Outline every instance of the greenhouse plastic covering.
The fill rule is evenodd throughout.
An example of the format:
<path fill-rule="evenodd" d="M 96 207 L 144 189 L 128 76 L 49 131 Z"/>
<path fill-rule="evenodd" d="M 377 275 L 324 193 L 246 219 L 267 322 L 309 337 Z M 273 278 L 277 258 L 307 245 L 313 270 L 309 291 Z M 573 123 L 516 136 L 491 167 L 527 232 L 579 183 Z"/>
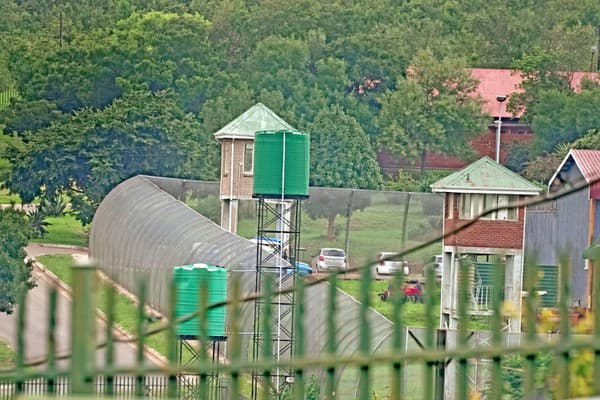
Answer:
<path fill-rule="evenodd" d="M 203 263 L 228 268 L 230 283 L 237 275 L 242 278 L 242 296 L 251 295 L 255 290 L 256 245 L 248 239 L 256 235 L 256 208 L 252 199 L 240 203 L 240 229 L 246 238 L 226 231 L 217 224 L 220 214 L 219 183 L 144 176 L 135 176 L 121 183 L 106 196 L 97 210 L 90 231 L 89 254 L 109 276 L 124 287 L 135 293 L 141 278 L 147 282 L 148 303 L 164 313 L 169 299 L 169 284 L 175 266 Z M 300 259 L 310 264 L 319 247 L 349 248 L 349 259 L 352 266 L 372 262 L 377 252 L 409 248 L 441 234 L 442 197 L 434 194 L 415 194 L 339 189 L 310 188 L 311 198 L 304 202 L 300 245 L 306 249 Z M 307 288 L 305 326 L 310 327 L 305 339 L 307 353 L 317 355 L 326 352 L 326 309 L 328 285 L 324 283 Z M 336 321 L 338 354 L 353 354 L 359 351 L 359 303 L 352 297 L 338 289 Z M 368 316 L 372 352 L 384 352 L 391 347 L 392 322 L 372 309 Z M 254 303 L 246 302 L 242 308 L 240 325 L 243 357 L 251 357 L 250 343 L 253 326 Z M 338 397 L 354 399 L 358 369 L 339 371 Z M 335 238 L 328 237 L 327 217 L 322 213 L 327 202 L 345 205 L 338 213 L 334 231 Z M 378 380 L 389 383 L 387 370 L 374 373 L 376 390 Z M 407 216 L 407 235 L 402 236 L 404 216 Z M 270 261 L 282 265 L 287 261 L 275 258 Z M 323 378 L 323 371 L 311 371 L 318 378 Z M 391 229 L 382 233 L 383 239 L 375 233 L 383 229 Z M 373 224 L 367 231 L 364 225 Z M 326 222 L 318 226 L 317 221 Z"/>

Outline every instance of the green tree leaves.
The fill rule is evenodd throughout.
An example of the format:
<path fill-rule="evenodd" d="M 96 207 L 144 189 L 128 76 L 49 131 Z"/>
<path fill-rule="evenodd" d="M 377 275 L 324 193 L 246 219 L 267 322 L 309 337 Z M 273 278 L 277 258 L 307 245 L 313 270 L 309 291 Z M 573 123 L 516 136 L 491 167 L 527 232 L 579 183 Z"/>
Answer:
<path fill-rule="evenodd" d="M 177 105 L 177 97 L 171 92 L 159 92 L 136 91 L 127 94 L 103 110 L 85 109 L 78 112 L 68 121 L 57 123 L 30 136 L 25 148 L 12 156 L 13 170 L 7 183 L 26 203 L 36 196 L 69 192 L 80 219 L 85 223 L 90 223 L 95 208 L 110 189 L 122 180 L 137 174 L 152 174 L 168 176 L 191 176 L 212 180 L 216 173 L 216 144 L 203 134 L 199 123 L 189 114 L 185 114 Z"/>
<path fill-rule="evenodd" d="M 0 210 L 0 312 L 12 313 L 17 297 L 19 290 L 26 290 L 35 286 L 31 276 L 32 265 L 30 261 L 24 261 L 26 255 L 23 247 L 27 245 L 28 240 L 34 236 L 34 232 L 29 223 L 25 214 L 12 208 Z"/>
<path fill-rule="evenodd" d="M 425 155 L 428 151 L 451 155 L 468 155 L 467 139 L 485 131 L 487 118 L 482 112 L 482 102 L 474 94 L 477 83 L 466 68 L 466 64 L 460 59 L 448 58 L 437 63 L 430 51 L 419 52 L 411 64 L 408 79 L 399 79 L 394 90 L 386 92 L 381 101 L 381 111 L 379 115 L 379 123 L 382 130 L 380 137 L 381 144 L 396 154 L 407 157 L 421 157 L 421 169 L 423 169 Z"/>

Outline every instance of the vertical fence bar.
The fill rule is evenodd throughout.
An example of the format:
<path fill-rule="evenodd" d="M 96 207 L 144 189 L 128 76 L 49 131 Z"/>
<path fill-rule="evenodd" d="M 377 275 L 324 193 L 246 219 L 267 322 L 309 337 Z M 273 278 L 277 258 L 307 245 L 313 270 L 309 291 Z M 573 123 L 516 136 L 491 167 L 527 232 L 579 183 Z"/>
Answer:
<path fill-rule="evenodd" d="M 114 337 L 113 333 L 115 321 L 115 299 L 116 293 L 114 287 L 111 285 L 106 285 L 106 297 L 107 301 L 106 306 L 106 313 L 107 319 L 105 336 L 106 334 L 105 364 L 106 368 L 110 371 L 114 366 Z M 110 372 L 105 374 L 105 378 L 104 395 L 111 396 L 114 392 L 114 375 Z"/>
<path fill-rule="evenodd" d="M 238 322 L 241 316 L 240 301 L 240 283 L 239 276 L 235 276 L 232 282 L 232 300 L 230 304 L 229 319 L 230 334 L 229 335 L 229 345 L 230 353 L 229 357 L 231 364 L 230 398 L 235 399 L 240 399 L 240 371 L 237 367 L 241 360 L 241 340 Z"/>
<path fill-rule="evenodd" d="M 494 355 L 492 358 L 491 374 L 490 387 L 490 400 L 501 400 L 503 383 L 502 376 L 502 333 L 503 317 L 501 308 L 503 299 L 503 293 L 505 277 L 505 271 L 504 266 L 499 261 L 494 264 L 492 306 L 493 314 L 491 320 L 491 329 L 492 339 L 491 343 L 494 348 Z"/>
<path fill-rule="evenodd" d="M 199 294 L 198 323 L 198 368 L 200 376 L 199 385 L 198 389 L 200 398 L 203 399 L 208 397 L 208 360 L 209 358 L 207 353 L 208 343 L 208 309 L 209 305 L 208 296 L 208 284 L 207 280 L 203 280 L 199 286 L 200 293 Z"/>
<path fill-rule="evenodd" d="M 560 257 L 560 270 L 559 274 L 560 278 L 559 310 L 560 320 L 559 324 L 560 336 L 558 350 L 558 366 L 557 371 L 559 376 L 558 393 L 558 398 L 567 398 L 569 395 L 569 364 L 570 354 L 569 350 L 570 336 L 570 323 L 569 312 L 570 290 L 570 262 L 566 254 Z"/>
<path fill-rule="evenodd" d="M 49 293 L 48 326 L 47 346 L 48 350 L 48 361 L 47 365 L 48 385 L 48 393 L 51 394 L 55 393 L 56 367 L 56 323 L 57 301 L 57 291 L 55 287 L 51 287 Z"/>
<path fill-rule="evenodd" d="M 137 369 L 139 370 L 143 369 L 144 361 L 145 332 L 146 318 L 145 313 L 146 291 L 147 286 L 145 279 L 139 279 L 138 284 L 138 303 L 136 321 L 136 332 L 137 336 L 136 351 L 136 359 Z M 135 395 L 138 397 L 142 397 L 144 393 L 144 374 L 136 374 L 135 379 Z"/>
<path fill-rule="evenodd" d="M 435 349 L 435 305 L 435 275 L 433 268 L 428 268 L 425 272 L 426 281 L 425 282 L 425 340 L 425 351 L 431 351 Z M 424 384 L 424 397 L 427 399 L 432 399 L 435 391 L 434 379 L 435 369 L 437 362 L 433 361 L 428 361 L 425 363 Z"/>
<path fill-rule="evenodd" d="M 16 348 L 15 363 L 17 372 L 16 387 L 16 393 L 19 394 L 23 393 L 24 386 L 24 382 L 22 378 L 25 367 L 25 326 L 26 304 L 26 297 L 27 289 L 23 287 L 18 291 L 17 298 L 17 311 Z"/>
<path fill-rule="evenodd" d="M 370 346 L 370 325 L 368 320 L 368 316 L 370 301 L 371 272 L 369 267 L 363 267 L 361 270 L 360 293 L 360 300 L 359 317 L 360 327 L 359 350 L 360 355 L 365 358 L 369 358 Z M 366 362 L 360 366 L 359 389 L 359 399 L 367 399 L 371 397 L 370 380 L 370 366 L 368 362 Z"/>
<path fill-rule="evenodd" d="M 600 254 L 592 259 L 591 263 L 593 284 L 593 297 L 592 295 L 593 307 L 592 309 L 594 317 L 594 340 L 595 344 L 594 351 L 594 392 L 596 395 L 600 394 Z"/>
<path fill-rule="evenodd" d="M 468 309 L 467 311 L 469 296 L 469 270 L 473 263 L 464 260 L 459 261 L 459 280 L 458 317 L 458 349 L 464 350 L 467 346 L 468 318 Z M 468 359 L 461 357 L 457 359 L 457 373 L 456 377 L 457 399 L 468 399 L 467 375 Z"/>
<path fill-rule="evenodd" d="M 337 350 L 336 333 L 336 324 L 335 320 L 336 310 L 337 284 L 337 274 L 331 274 L 329 277 L 329 284 L 327 300 L 327 313 L 326 317 L 327 333 L 327 354 L 330 359 L 333 359 Z M 336 398 L 336 388 L 335 381 L 336 369 L 333 363 L 327 367 L 326 391 L 325 395 L 328 400 L 332 400 Z"/>
<path fill-rule="evenodd" d="M 72 354 L 71 371 L 72 393 L 77 395 L 82 394 L 92 394 L 94 391 L 94 383 L 93 378 L 90 374 L 95 360 L 94 348 L 95 334 L 95 295 L 96 267 L 88 262 L 75 265 L 72 270 L 73 280 L 72 325 Z"/>
<path fill-rule="evenodd" d="M 173 274 L 169 280 L 169 298 L 168 321 L 167 338 L 168 342 L 167 346 L 168 350 L 169 372 L 167 383 L 167 394 L 170 399 L 176 398 L 177 394 L 177 375 L 172 371 L 175 369 L 179 370 L 178 360 L 177 315 L 176 311 L 177 303 L 177 292 Z"/>
<path fill-rule="evenodd" d="M 304 327 L 304 313 L 305 289 L 304 280 L 301 278 L 296 280 L 295 291 L 296 289 L 295 322 L 295 357 L 301 360 L 304 356 L 304 345 L 305 341 L 304 334 L 305 336 Z M 296 400 L 304 400 L 305 390 L 304 369 L 301 367 L 295 369 L 294 398 Z"/>
<path fill-rule="evenodd" d="M 525 276 L 525 288 L 527 295 L 525 303 L 525 313 L 526 317 L 525 321 L 526 339 L 527 346 L 536 343 L 536 333 L 537 312 L 536 308 L 537 298 L 537 290 L 536 286 L 537 274 L 537 267 L 535 262 L 528 261 Z M 535 393 L 535 372 L 536 354 L 528 352 L 525 356 L 525 379 L 524 392 L 526 398 L 533 397 Z"/>
<path fill-rule="evenodd" d="M 262 323 L 263 344 L 261 361 L 266 365 L 270 363 L 272 365 L 273 358 L 272 317 L 271 303 L 273 299 L 273 291 L 271 277 L 265 276 L 263 280 L 262 293 L 263 298 Z M 271 397 L 272 387 L 273 387 L 271 379 L 272 374 L 269 366 L 265 366 L 263 370 L 263 379 L 262 394 L 261 398 L 264 400 L 269 400 Z"/>
<path fill-rule="evenodd" d="M 392 348 L 394 354 L 401 354 L 404 350 L 403 346 L 404 340 L 404 331 L 402 321 L 402 308 L 403 302 L 400 293 L 400 289 L 403 283 L 403 276 L 399 273 L 394 275 L 392 285 L 396 292 L 395 295 L 391 296 L 392 306 L 393 335 L 392 340 Z M 394 362 L 392 366 L 391 400 L 398 400 L 402 397 L 403 381 L 403 374 L 404 364 L 400 362 Z"/>

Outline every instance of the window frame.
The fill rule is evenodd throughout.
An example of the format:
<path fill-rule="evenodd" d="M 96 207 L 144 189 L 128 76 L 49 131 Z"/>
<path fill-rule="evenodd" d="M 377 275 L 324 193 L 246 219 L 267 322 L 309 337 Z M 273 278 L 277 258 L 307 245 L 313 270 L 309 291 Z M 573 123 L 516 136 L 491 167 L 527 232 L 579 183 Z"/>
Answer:
<path fill-rule="evenodd" d="M 254 143 L 245 143 L 243 148 L 242 171 L 244 175 L 253 175 L 254 159 Z M 251 157 L 248 157 L 248 151 L 251 151 Z M 248 168 L 248 164 L 250 164 L 250 168 Z"/>
<path fill-rule="evenodd" d="M 458 218 L 464 220 L 471 220 L 480 215 L 486 210 L 492 209 L 514 203 L 518 201 L 519 195 L 492 194 L 470 193 L 462 193 L 458 199 L 459 209 L 459 214 Z M 497 210 L 481 217 L 482 220 L 505 221 L 518 221 L 519 215 L 518 207 L 514 207 L 501 210 Z"/>

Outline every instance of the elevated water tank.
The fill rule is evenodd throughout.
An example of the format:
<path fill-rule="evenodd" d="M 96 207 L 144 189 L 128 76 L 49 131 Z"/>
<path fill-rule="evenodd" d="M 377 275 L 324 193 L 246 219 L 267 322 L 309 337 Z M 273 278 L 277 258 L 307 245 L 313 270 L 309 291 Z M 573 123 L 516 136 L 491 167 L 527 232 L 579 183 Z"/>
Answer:
<path fill-rule="evenodd" d="M 310 137 L 308 133 L 293 131 L 258 131 L 255 135 L 254 153 L 253 188 L 253 196 L 259 198 L 275 198 L 298 199 L 307 198 L 309 194 Z"/>
<path fill-rule="evenodd" d="M 174 267 L 174 279 L 177 298 L 176 305 L 176 317 L 179 318 L 196 312 L 199 308 L 201 298 L 200 291 L 206 287 L 208 305 L 225 301 L 227 297 L 227 269 L 203 264 L 186 265 Z M 225 337 L 225 331 L 226 309 L 224 305 L 208 310 L 207 321 L 207 335 L 212 338 L 218 338 Z M 199 321 L 197 317 L 177 325 L 177 334 L 181 336 L 199 336 Z"/>

